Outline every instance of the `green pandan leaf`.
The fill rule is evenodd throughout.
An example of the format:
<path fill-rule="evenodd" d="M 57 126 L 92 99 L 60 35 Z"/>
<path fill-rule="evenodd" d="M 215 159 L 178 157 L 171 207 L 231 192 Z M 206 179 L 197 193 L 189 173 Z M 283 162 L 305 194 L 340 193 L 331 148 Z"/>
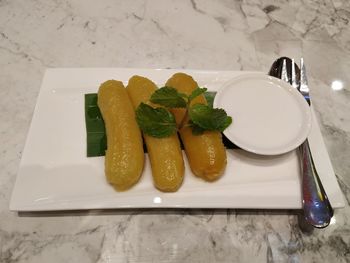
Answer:
<path fill-rule="evenodd" d="M 105 127 L 103 119 L 99 109 L 97 105 L 97 96 L 96 92 L 91 94 L 85 94 L 85 119 L 87 135 L 87 157 L 101 156 L 105 156 L 105 151 L 107 147 L 107 144 L 105 132 Z"/>

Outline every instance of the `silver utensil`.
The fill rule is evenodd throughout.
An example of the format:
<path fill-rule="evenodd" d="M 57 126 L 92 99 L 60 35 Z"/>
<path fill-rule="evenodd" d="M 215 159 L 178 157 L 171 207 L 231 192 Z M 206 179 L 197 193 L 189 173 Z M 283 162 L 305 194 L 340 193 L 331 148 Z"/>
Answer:
<path fill-rule="evenodd" d="M 299 155 L 301 164 L 302 178 L 303 209 L 305 219 L 308 223 L 317 228 L 323 228 L 328 226 L 333 215 L 333 210 L 318 175 L 311 153 L 308 140 L 299 146 Z M 300 84 L 297 83 L 296 70 L 294 59 L 292 60 L 291 71 L 291 83 L 294 88 L 297 88 L 304 97 L 310 106 L 311 102 L 309 94 L 309 90 L 305 66 L 303 58 L 301 58 L 300 67 Z M 287 68 L 287 60 L 283 59 L 281 79 L 290 83 Z"/>

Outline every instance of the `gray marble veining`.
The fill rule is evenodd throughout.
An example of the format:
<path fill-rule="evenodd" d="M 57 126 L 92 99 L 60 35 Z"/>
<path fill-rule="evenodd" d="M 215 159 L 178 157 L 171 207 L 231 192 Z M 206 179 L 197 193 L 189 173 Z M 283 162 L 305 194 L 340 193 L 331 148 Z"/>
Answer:
<path fill-rule="evenodd" d="M 212 1 L 206 0 L 171 1 L 122 1 L 36 0 L 30 1 L 10 0 L 0 0 L 0 129 L 0 262 L 178 262 L 350 262 L 350 161 L 350 24 L 350 2 L 346 0 L 298 0 L 294 1 L 250 0 L 233 1 L 229 0 Z M 8 205 L 43 74 L 46 67 L 139 67 L 250 70 L 259 70 L 267 72 L 273 60 L 283 55 L 299 59 L 302 55 L 307 63 L 315 109 L 328 150 L 347 203 L 345 209 L 337 210 L 331 225 L 323 230 L 315 230 L 311 233 L 304 233 L 299 229 L 296 211 L 194 210 L 137 210 L 78 212 L 67 215 L 53 213 L 45 214 L 20 214 L 9 212 Z M 337 91 L 332 89 L 335 81 L 341 81 L 343 89 Z"/>

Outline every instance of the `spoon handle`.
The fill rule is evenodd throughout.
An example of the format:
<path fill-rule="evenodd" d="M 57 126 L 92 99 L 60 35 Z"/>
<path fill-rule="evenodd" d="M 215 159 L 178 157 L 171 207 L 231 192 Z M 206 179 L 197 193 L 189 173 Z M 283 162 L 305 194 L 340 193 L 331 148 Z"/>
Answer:
<path fill-rule="evenodd" d="M 299 147 L 302 173 L 303 208 L 304 214 L 306 221 L 313 225 L 314 227 L 321 228 L 328 226 L 333 215 L 333 210 L 331 206 L 325 191 L 319 178 L 318 174 L 316 170 L 310 149 L 308 139 Z"/>

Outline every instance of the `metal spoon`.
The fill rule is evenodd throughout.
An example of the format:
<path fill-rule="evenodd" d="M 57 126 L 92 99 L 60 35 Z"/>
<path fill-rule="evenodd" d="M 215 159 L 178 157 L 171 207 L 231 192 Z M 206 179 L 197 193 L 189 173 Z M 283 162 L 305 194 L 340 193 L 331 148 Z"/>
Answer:
<path fill-rule="evenodd" d="M 308 145 L 308 139 L 299 148 L 301 152 L 299 153 L 302 166 L 302 172 L 303 176 L 302 180 L 303 186 L 303 211 L 305 220 L 311 225 L 317 228 L 323 228 L 329 225 L 331 217 L 333 216 L 333 210 L 319 178 L 314 164 L 311 152 Z M 286 57 L 283 57 L 276 60 L 272 66 L 269 73 L 272 76 L 283 79 L 285 81 L 289 82 L 294 87 L 298 89 L 310 104 L 310 102 L 306 76 L 305 67 L 302 60 L 302 71 L 300 71 L 294 61 Z M 300 86 L 307 88 L 307 91 L 300 89 Z M 298 83 L 297 80 L 301 80 Z"/>

